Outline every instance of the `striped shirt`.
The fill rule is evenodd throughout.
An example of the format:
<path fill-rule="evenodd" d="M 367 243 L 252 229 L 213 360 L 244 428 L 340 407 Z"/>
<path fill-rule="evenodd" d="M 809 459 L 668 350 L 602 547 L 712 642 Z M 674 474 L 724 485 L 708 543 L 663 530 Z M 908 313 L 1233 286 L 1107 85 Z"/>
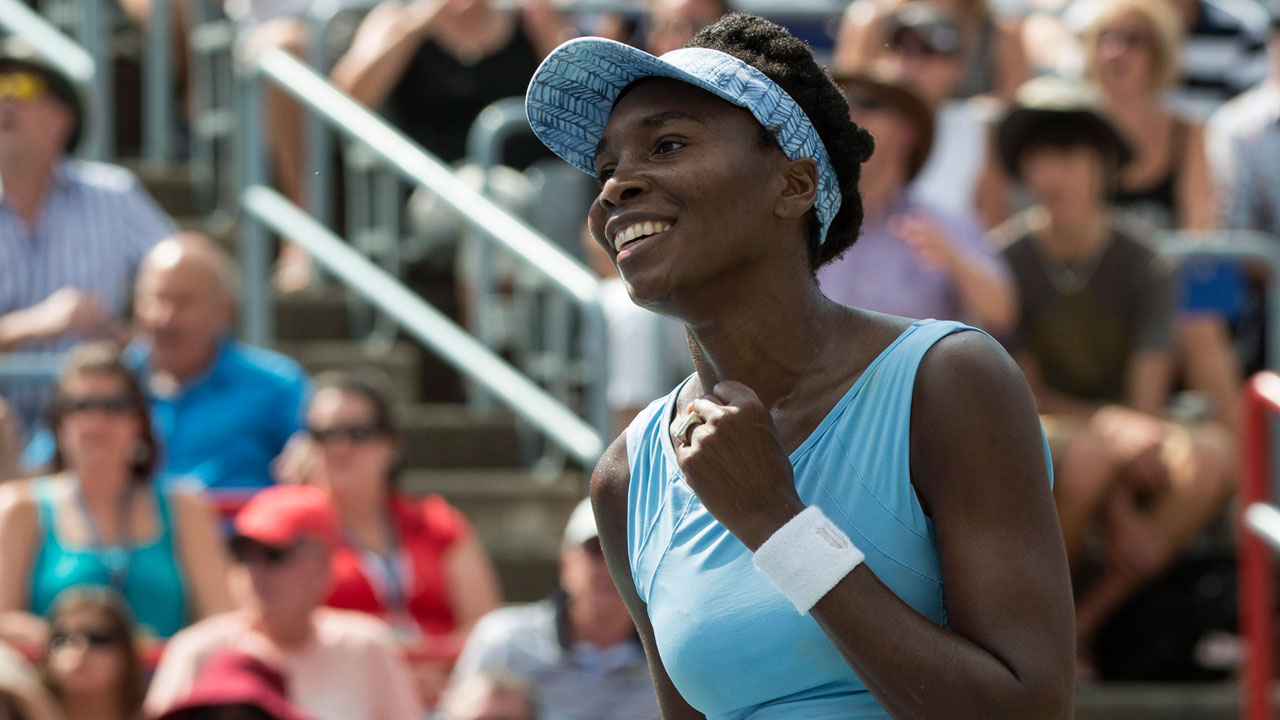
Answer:
<path fill-rule="evenodd" d="M 0 316 L 36 305 L 63 287 L 75 287 L 96 299 L 111 315 L 120 316 L 127 306 L 132 282 L 143 256 L 156 242 L 173 233 L 175 226 L 148 195 L 130 171 L 114 166 L 65 159 L 55 170 L 53 183 L 36 222 L 29 228 L 8 204 L 0 186 Z M 36 387 L 32 382 L 0 382 L 0 394 L 12 401 L 28 428 L 40 415 L 50 395 L 49 387 Z M 22 351 L 63 351 L 81 338 L 63 337 L 24 346 Z"/>
<path fill-rule="evenodd" d="M 1221 224 L 1225 228 L 1264 231 L 1280 237 L 1280 142 L 1280 78 L 1241 95 L 1214 114 L 1207 125 L 1207 150 L 1210 163 L 1219 192 Z"/>
<path fill-rule="evenodd" d="M 532 604 L 498 609 L 484 616 L 474 627 L 454 668 L 455 680 L 483 671 L 501 670 L 524 677 L 533 686 L 538 717 L 550 720 L 657 720 L 659 716 L 655 693 L 643 650 L 638 640 L 602 650 L 568 640 L 562 593 L 552 598 Z"/>
<path fill-rule="evenodd" d="M 1269 17 L 1258 3 L 1251 0 L 1199 0 L 1200 12 L 1196 23 L 1185 36 L 1181 57 L 1183 76 L 1180 84 L 1172 92 L 1172 101 L 1177 108 L 1203 118 L 1205 112 L 1252 87 L 1264 79 L 1267 73 L 1266 45 Z"/>

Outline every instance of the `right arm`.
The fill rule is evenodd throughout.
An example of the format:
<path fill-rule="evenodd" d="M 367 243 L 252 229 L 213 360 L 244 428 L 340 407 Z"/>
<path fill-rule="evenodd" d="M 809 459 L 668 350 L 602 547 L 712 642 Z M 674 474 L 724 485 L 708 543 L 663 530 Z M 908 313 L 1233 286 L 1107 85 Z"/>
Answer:
<path fill-rule="evenodd" d="M 631 574 L 627 551 L 627 507 L 630 476 L 624 433 L 610 445 L 594 470 L 591 481 L 591 497 L 602 547 L 612 578 L 634 622 L 644 647 L 662 718 L 666 720 L 701 720 L 704 716 L 687 703 L 671 681 L 657 650 L 654 633 L 644 602 L 639 598 Z"/>
<path fill-rule="evenodd" d="M 70 287 L 63 287 L 35 305 L 0 315 L 0 351 L 13 350 L 27 344 L 54 338 L 71 333 L 88 336 L 97 335 L 109 335 L 113 325 L 112 319 L 97 301 L 81 291 Z"/>
<path fill-rule="evenodd" d="M 47 637 L 47 625 L 44 620 L 29 611 L 28 602 L 32 565 L 38 546 L 39 524 L 36 505 L 28 482 L 12 482 L 0 488 L 0 547 L 5 549 L 0 554 L 0 639 L 18 646 L 36 646 L 24 649 L 34 650 L 41 649 Z"/>
<path fill-rule="evenodd" d="M 331 72 L 331 82 L 369 108 L 378 108 L 386 101 L 408 67 L 415 53 L 427 37 L 427 33 L 442 3 L 417 1 L 404 5 L 398 2 L 385 2 L 376 6 L 361 23 L 349 49 L 337 62 Z"/>

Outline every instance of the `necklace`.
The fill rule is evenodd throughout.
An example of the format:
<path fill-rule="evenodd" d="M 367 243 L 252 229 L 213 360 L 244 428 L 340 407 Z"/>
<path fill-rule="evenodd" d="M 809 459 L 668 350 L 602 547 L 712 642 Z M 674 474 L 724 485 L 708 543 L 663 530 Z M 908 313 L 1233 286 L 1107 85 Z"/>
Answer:
<path fill-rule="evenodd" d="M 1042 247 L 1040 242 L 1032 242 L 1034 253 L 1038 259 L 1046 277 L 1058 293 L 1064 295 L 1074 295 L 1083 290 L 1092 279 L 1110 242 L 1104 242 L 1085 258 L 1073 264 L 1069 265 L 1055 258 Z"/>
<path fill-rule="evenodd" d="M 122 489 L 117 498 L 117 530 L 121 538 L 120 542 L 108 544 L 100 526 L 88 503 L 79 478 L 75 478 L 73 483 L 75 500 L 85 518 L 91 545 L 108 573 L 110 586 L 118 592 L 123 593 L 127 580 L 133 547 L 131 528 L 131 518 L 135 488 L 132 480 Z"/>

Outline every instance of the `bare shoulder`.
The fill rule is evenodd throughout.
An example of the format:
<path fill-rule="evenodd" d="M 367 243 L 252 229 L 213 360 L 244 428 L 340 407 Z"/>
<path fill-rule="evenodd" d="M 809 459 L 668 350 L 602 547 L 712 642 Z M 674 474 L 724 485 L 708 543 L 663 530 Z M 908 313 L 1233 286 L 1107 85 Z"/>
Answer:
<path fill-rule="evenodd" d="M 625 517 L 630 479 L 630 473 L 625 431 L 611 443 L 597 463 L 590 481 L 590 493 L 598 525 L 603 533 Z M 602 520 L 615 521 L 607 523 Z"/>
<path fill-rule="evenodd" d="M 36 503 L 33 480 L 12 480 L 0 485 L 0 526 L 8 526 L 14 523 L 34 523 L 36 516 Z"/>
<path fill-rule="evenodd" d="M 1000 344 L 987 334 L 970 330 L 952 333 L 938 340 L 923 358 L 916 376 L 913 410 L 931 408 L 940 403 L 948 404 L 983 397 L 989 398 L 982 406 L 1021 399 L 1030 400 L 1030 392 L 1025 379 L 1016 363 Z"/>

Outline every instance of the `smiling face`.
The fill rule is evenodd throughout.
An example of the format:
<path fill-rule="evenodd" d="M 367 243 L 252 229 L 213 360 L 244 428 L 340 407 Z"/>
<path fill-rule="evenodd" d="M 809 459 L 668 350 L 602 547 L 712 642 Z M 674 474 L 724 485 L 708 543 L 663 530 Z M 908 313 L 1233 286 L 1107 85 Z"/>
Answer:
<path fill-rule="evenodd" d="M 78 473 L 80 468 L 92 465 L 119 466 L 128 464 L 140 440 L 142 429 L 125 380 L 117 375 L 105 372 L 86 372 L 69 376 L 63 382 L 61 390 L 63 408 L 56 430 L 60 451 L 67 466 Z"/>
<path fill-rule="evenodd" d="M 680 312 L 673 304 L 683 291 L 695 288 L 712 292 L 712 285 L 779 253 L 804 253 L 805 219 L 779 207 L 785 203 L 792 163 L 749 113 L 693 86 L 666 78 L 641 80 L 617 102 L 604 131 L 596 158 L 597 175 L 604 184 L 587 217 L 591 234 L 614 261 L 635 302 L 643 306 Z"/>

